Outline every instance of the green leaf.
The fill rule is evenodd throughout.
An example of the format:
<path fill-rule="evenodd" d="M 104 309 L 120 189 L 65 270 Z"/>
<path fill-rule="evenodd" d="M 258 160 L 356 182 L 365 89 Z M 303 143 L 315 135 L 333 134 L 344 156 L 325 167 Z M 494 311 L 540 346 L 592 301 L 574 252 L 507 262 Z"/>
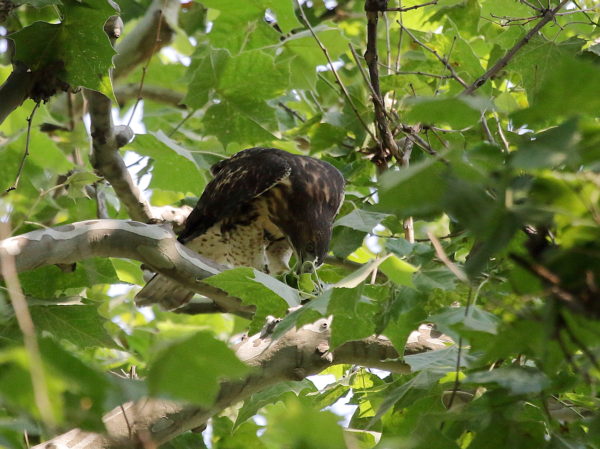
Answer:
<path fill-rule="evenodd" d="M 227 379 L 236 379 L 246 374 L 248 369 L 223 342 L 216 340 L 209 332 L 198 332 L 190 337 L 174 342 L 159 351 L 150 365 L 147 382 L 151 394 L 170 397 L 207 406 L 212 404 L 216 397 L 219 390 L 219 381 Z"/>
<path fill-rule="evenodd" d="M 33 6 L 37 8 L 42 8 L 47 6 L 56 5 L 61 5 L 61 0 L 10 0 L 16 5 L 22 5 L 27 4 Z"/>
<path fill-rule="evenodd" d="M 380 266 L 381 271 L 391 280 L 397 284 L 410 287 L 414 287 L 413 279 L 413 275 L 418 269 L 412 265 L 394 255 L 390 255 L 385 258 L 385 261 Z"/>
<path fill-rule="evenodd" d="M 429 124 L 434 124 L 438 126 L 447 125 L 454 129 L 459 129 L 474 125 L 480 120 L 481 115 L 481 111 L 473 107 L 470 102 L 460 98 L 443 98 L 433 97 L 431 98 L 418 98 L 410 101 L 410 110 L 407 114 L 407 119 L 413 122 Z"/>
<path fill-rule="evenodd" d="M 218 288 L 233 296 L 241 299 L 244 303 L 256 306 L 257 310 L 254 317 L 252 331 L 258 331 L 264 323 L 265 316 L 272 315 L 278 317 L 284 316 L 288 308 L 298 306 L 301 302 L 298 291 L 268 275 L 248 267 L 242 267 L 228 270 L 203 280 L 203 282 Z"/>
<path fill-rule="evenodd" d="M 203 121 L 207 133 L 217 136 L 226 148 L 232 142 L 239 142 L 245 145 L 252 145 L 272 141 L 278 139 L 271 130 L 275 130 L 276 124 L 275 112 L 266 102 L 243 98 L 239 98 L 232 101 L 226 101 L 212 106 L 207 110 Z M 222 125 L 226 123 L 226 128 Z"/>
<path fill-rule="evenodd" d="M 422 268 L 413 276 L 413 281 L 417 289 L 423 291 L 428 291 L 433 289 L 452 290 L 456 283 L 456 276 L 445 267 L 439 268 Z"/>
<path fill-rule="evenodd" d="M 347 341 L 365 338 L 371 335 L 375 332 L 375 326 L 374 317 L 378 309 L 375 303 L 369 298 L 362 294 L 362 288 L 334 288 L 325 292 L 329 295 L 329 302 L 327 312 L 335 316 L 331 325 L 331 344 L 333 348 L 337 347 Z"/>
<path fill-rule="evenodd" d="M 32 305 L 29 310 L 36 330 L 40 335 L 48 333 L 60 340 L 66 340 L 80 348 L 96 347 L 117 348 L 117 346 L 104 327 L 105 319 L 98 314 L 97 306 L 89 305 Z M 21 333 L 14 318 L 5 325 L 0 334 L 3 338 L 20 339 Z"/>
<path fill-rule="evenodd" d="M 200 57 L 191 68 L 192 78 L 185 103 L 194 108 L 202 107 L 213 96 L 217 101 L 205 113 L 203 121 L 207 133 L 214 135 L 226 146 L 231 142 L 241 142 L 245 145 L 271 141 L 276 139 L 274 133 L 277 124 L 274 111 L 265 101 L 283 93 L 288 84 L 287 66 L 276 65 L 272 56 L 260 50 L 247 51 L 231 57 L 227 52 L 219 51 L 213 53 L 209 48 L 207 54 L 200 52 Z M 245 73 L 240 79 L 239 73 Z M 265 73 L 270 74 L 266 78 Z"/>
<path fill-rule="evenodd" d="M 475 305 L 469 308 L 468 313 L 465 313 L 465 307 L 454 307 L 449 309 L 444 312 L 431 316 L 430 320 L 436 324 L 441 332 L 446 333 L 454 333 L 453 330 L 458 323 L 463 327 L 470 330 L 487 333 L 495 335 L 497 332 L 498 318 L 490 313 L 483 310 Z"/>
<path fill-rule="evenodd" d="M 178 145 L 161 132 L 154 134 L 137 135 L 135 140 L 126 147 L 141 155 L 153 158 L 155 162 L 153 168 L 150 186 L 164 190 L 183 192 L 198 193 L 207 182 L 190 151 Z"/>
<path fill-rule="evenodd" d="M 481 10 L 481 15 L 489 19 L 493 19 L 494 16 L 499 17 L 505 16 L 506 17 L 527 17 L 531 12 L 530 8 L 524 4 L 510 0 L 483 0 Z"/>
<path fill-rule="evenodd" d="M 535 368 L 522 366 L 500 367 L 490 371 L 483 371 L 470 374 L 464 381 L 467 383 L 484 384 L 496 384 L 506 389 L 513 395 L 528 394 L 534 394 L 539 393 L 549 386 L 549 380 L 544 374 Z"/>
<path fill-rule="evenodd" d="M 24 291 L 31 296 L 42 297 L 55 297 L 62 293 L 66 292 L 70 289 L 80 289 L 99 284 L 111 284 L 118 281 L 114 268 L 109 260 L 97 258 L 80 261 L 76 265 L 75 271 L 66 273 L 56 266 L 47 266 L 23 273 L 19 275 Z"/>
<path fill-rule="evenodd" d="M 451 19 L 453 22 L 457 23 L 461 30 L 472 33 L 476 33 L 481 15 L 479 3 L 477 0 L 463 0 L 457 4 L 452 1 L 450 6 L 444 6 L 442 2 L 437 13 L 428 20 L 437 21 L 447 17 Z"/>
<path fill-rule="evenodd" d="M 590 92 L 600 92 L 600 68 L 595 64 L 579 58 L 560 58 L 558 63 L 553 62 L 552 68 L 546 75 L 529 108 L 515 113 L 511 116 L 520 124 L 525 123 L 529 124 L 546 123 L 550 118 L 554 124 L 559 119 L 576 115 L 589 114 L 594 116 L 600 107 L 600 96 L 590 94 Z M 569 95 L 563 95 L 563 88 L 566 84 L 570 86 Z"/>
<path fill-rule="evenodd" d="M 20 190 L 28 180 L 36 187 L 47 188 L 46 183 L 55 172 L 64 173 L 72 168 L 73 164 L 69 162 L 54 140 L 43 133 L 32 132 L 30 136 L 30 145 L 29 154 L 23 169 Z M 26 122 L 24 118 L 20 125 L 21 130 L 14 140 L 7 142 L 5 146 L 0 145 L 0 188 L 2 192 L 14 182 L 26 145 L 26 134 L 24 130 L 26 126 Z M 35 192 L 36 200 L 40 192 Z"/>
<path fill-rule="evenodd" d="M 65 414 L 69 422 L 89 430 L 103 431 L 104 427 L 102 420 L 104 412 L 104 402 L 110 386 L 108 380 L 104 374 L 85 363 L 76 355 L 64 349 L 51 339 L 43 337 L 40 341 L 40 352 L 51 376 L 59 377 L 64 381 L 67 392 L 63 396 L 65 403 Z"/>
<path fill-rule="evenodd" d="M 224 50 L 201 47 L 195 52 L 189 72 L 192 77 L 189 83 L 188 92 L 183 102 L 190 107 L 196 109 L 203 107 L 208 101 L 211 96 L 211 90 L 217 88 L 220 75 L 230 58 L 229 53 Z"/>
<path fill-rule="evenodd" d="M 392 290 L 392 295 L 385 295 L 389 298 L 388 305 L 380 312 L 383 330 L 376 331 L 383 334 L 390 339 L 400 354 L 403 354 L 409 336 L 422 322 L 427 316 L 424 307 L 426 302 L 426 298 L 424 294 L 411 288 L 406 287 L 402 287 L 396 290 Z"/>
<path fill-rule="evenodd" d="M 285 34 L 292 29 L 300 26 L 295 13 L 293 4 L 285 0 L 258 0 L 240 3 L 232 0 L 208 0 L 201 3 L 206 7 L 216 9 L 221 12 L 215 21 L 209 37 L 214 46 L 229 49 L 233 54 L 245 49 L 262 47 L 277 44 L 279 35 L 265 19 L 265 15 L 268 10 L 270 18 L 275 18 L 277 25 Z"/>
<path fill-rule="evenodd" d="M 381 177 L 380 186 L 380 201 L 375 210 L 386 212 L 392 212 L 401 217 L 415 216 L 422 217 L 430 217 L 441 212 L 441 200 L 444 196 L 445 188 L 444 174 L 448 171 L 444 164 L 433 158 L 429 158 L 408 168 L 397 171 L 389 171 Z"/>
<path fill-rule="evenodd" d="M 336 283 L 334 287 L 343 288 L 354 288 L 361 284 L 365 280 L 369 277 L 374 270 L 378 268 L 381 263 L 384 262 L 385 258 L 379 259 L 374 259 L 363 265 L 352 273 Z"/>
<path fill-rule="evenodd" d="M 348 214 L 338 219 L 334 224 L 334 226 L 343 226 L 360 231 L 367 232 L 372 232 L 374 227 L 381 223 L 383 220 L 392 215 L 389 214 L 374 212 L 358 209 L 356 209 Z"/>
<path fill-rule="evenodd" d="M 511 161 L 512 165 L 517 168 L 527 169 L 552 168 L 565 164 L 575 167 L 579 164 L 578 143 L 582 138 L 578 130 L 578 119 L 571 119 L 557 127 L 545 131 L 537 134 L 528 142 L 520 146 L 519 150 L 513 153 Z"/>
<path fill-rule="evenodd" d="M 284 51 L 280 58 L 290 61 L 290 76 L 291 86 L 303 89 L 316 89 L 317 76 L 316 67 L 329 64 L 326 59 L 314 38 L 309 31 L 301 31 L 292 35 L 283 42 Z M 319 39 L 328 50 L 330 56 L 334 61 L 344 52 L 348 49 L 348 41 L 337 29 L 333 29 L 323 26 L 316 26 L 314 30 Z"/>
<path fill-rule="evenodd" d="M 241 408 L 239 409 L 235 423 L 236 428 L 242 423 L 253 417 L 259 410 L 268 405 L 281 401 L 285 401 L 292 395 L 297 396 L 305 392 L 315 392 L 316 390 L 313 383 L 307 379 L 296 382 L 282 382 L 257 393 L 245 400 Z"/>
<path fill-rule="evenodd" d="M 420 354 L 408 355 L 404 357 L 404 361 L 410 365 L 412 371 L 416 372 L 425 370 L 438 375 L 442 376 L 449 372 L 455 371 L 458 358 L 458 347 L 454 345 L 444 349 L 425 352 Z M 461 365 L 462 367 L 466 366 L 466 358 L 461 356 Z"/>
<path fill-rule="evenodd" d="M 24 62 L 32 71 L 45 70 L 49 72 L 58 71 L 60 79 L 69 84 L 72 88 L 85 87 L 101 92 L 113 98 L 112 88 L 109 76 L 109 70 L 112 65 L 112 58 L 115 53 L 103 28 L 106 21 L 115 11 L 107 0 L 62 0 L 62 7 L 63 21 L 58 24 L 37 22 L 11 35 L 16 47 L 15 60 Z"/>
<path fill-rule="evenodd" d="M 541 89 L 548 77 L 552 77 L 557 69 L 557 60 L 560 64 L 566 63 L 576 57 L 580 50 L 584 42 L 578 39 L 572 39 L 565 42 L 557 43 L 542 36 L 536 34 L 528 43 L 526 52 L 519 52 L 511 62 L 509 68 L 519 74 L 522 79 L 522 83 L 527 95 L 530 105 L 541 99 Z"/>
<path fill-rule="evenodd" d="M 399 386 L 389 389 L 375 415 L 370 421 L 369 426 L 370 428 L 376 422 L 397 403 L 403 400 L 404 398 L 415 390 L 429 389 L 444 375 L 440 373 L 431 372 L 427 370 L 423 370 L 410 380 L 401 382 Z"/>
<path fill-rule="evenodd" d="M 338 423 L 339 417 L 328 411 L 318 411 L 305 402 L 295 399 L 289 399 L 283 407 L 273 407 L 266 415 L 269 423 L 265 433 L 265 438 L 272 443 L 272 447 L 279 447 L 333 449 L 346 447 L 342 430 Z"/>

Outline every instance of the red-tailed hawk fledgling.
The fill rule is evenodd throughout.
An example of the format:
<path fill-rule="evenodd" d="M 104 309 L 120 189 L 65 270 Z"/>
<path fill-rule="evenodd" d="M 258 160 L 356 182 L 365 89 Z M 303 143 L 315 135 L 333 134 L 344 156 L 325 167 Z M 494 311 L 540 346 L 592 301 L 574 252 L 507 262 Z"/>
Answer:
<path fill-rule="evenodd" d="M 278 149 L 257 147 L 244 150 L 214 165 L 211 170 L 214 177 L 208 184 L 194 209 L 186 220 L 185 227 L 178 237 L 179 241 L 191 249 L 212 260 L 227 267 L 248 266 L 274 275 L 289 270 L 288 262 L 293 251 L 296 255 L 300 269 L 321 264 L 328 250 L 334 218 L 340 208 L 344 195 L 344 180 L 340 172 L 330 164 L 311 157 L 292 154 Z M 175 307 L 185 304 L 194 294 L 166 276 L 156 274 L 136 296 L 138 305 L 159 303 Z"/>

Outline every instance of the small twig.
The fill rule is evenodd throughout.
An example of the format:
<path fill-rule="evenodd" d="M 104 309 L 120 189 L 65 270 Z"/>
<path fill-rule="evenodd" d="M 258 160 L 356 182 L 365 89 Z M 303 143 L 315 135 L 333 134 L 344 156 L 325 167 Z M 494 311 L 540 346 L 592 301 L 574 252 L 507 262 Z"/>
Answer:
<path fill-rule="evenodd" d="M 443 240 L 448 239 L 462 235 L 466 231 L 456 231 L 458 232 L 450 233 L 449 234 L 439 237 L 436 238 L 439 240 Z M 415 239 L 415 242 L 428 242 L 431 240 L 428 238 L 426 239 Z"/>
<path fill-rule="evenodd" d="M 132 440 L 132 435 L 133 429 L 129 421 L 128 417 L 124 408 L 122 404 L 119 405 L 119 406 L 126 424 L 128 431 L 128 439 L 131 440 Z"/>
<path fill-rule="evenodd" d="M 388 18 L 386 14 L 384 14 L 383 17 L 385 22 L 386 42 L 386 65 L 389 67 L 391 66 L 391 47 L 390 36 Z M 387 74 L 389 75 L 391 72 L 391 68 L 389 68 L 388 69 Z"/>
<path fill-rule="evenodd" d="M 427 130 L 429 130 L 440 133 L 463 133 L 468 131 L 472 129 L 474 125 L 459 129 L 446 129 L 434 126 L 428 125 L 422 125 L 422 129 Z"/>
<path fill-rule="evenodd" d="M 487 71 L 476 80 L 469 86 L 464 86 L 466 87 L 462 94 L 471 94 L 484 84 L 506 66 L 522 47 L 526 45 L 536 33 L 537 33 L 549 22 L 553 20 L 555 16 L 563 6 L 567 4 L 570 0 L 563 0 L 554 9 L 545 11 L 542 19 L 515 45 Z"/>
<path fill-rule="evenodd" d="M 387 66 L 379 61 L 378 65 L 392 71 L 393 74 L 402 75 L 416 75 L 442 79 L 452 79 L 452 75 L 442 75 L 431 73 L 419 71 L 405 71 L 395 70 L 391 67 Z"/>
<path fill-rule="evenodd" d="M 463 339 L 461 335 L 459 338 L 456 365 L 456 374 L 452 391 L 448 404 L 447 409 L 450 410 L 454 401 L 457 392 L 460 385 L 460 380 L 459 376 L 460 370 L 462 353 L 463 345 Z M 464 318 L 467 318 L 471 305 L 472 290 L 470 287 L 465 308 Z"/>
<path fill-rule="evenodd" d="M 11 186 L 5 190 L 5 194 L 15 190 L 18 186 L 20 179 L 25 163 L 26 159 L 29 155 L 30 136 L 31 134 L 32 121 L 35 114 L 40 105 L 40 102 L 37 102 L 32 110 L 31 114 L 26 118 L 28 125 L 27 124 L 26 138 L 25 149 L 19 165 L 15 180 Z"/>
<path fill-rule="evenodd" d="M 537 15 L 526 17 L 519 17 L 501 16 L 497 16 L 493 14 L 489 14 L 492 18 L 501 20 L 502 21 L 500 24 L 501 26 L 524 25 L 542 17 L 542 15 Z"/>
<path fill-rule="evenodd" d="M 579 373 L 588 384 L 591 384 L 591 378 L 589 374 L 576 363 L 571 354 L 566 344 L 560 334 L 560 332 L 556 332 L 555 338 L 560 347 L 567 362 L 572 368 L 575 372 Z"/>
<path fill-rule="evenodd" d="M 299 0 L 296 1 L 302 20 L 317 43 L 327 60 L 329 66 L 339 86 L 342 93 L 348 102 L 351 108 L 364 128 L 374 141 L 378 143 L 378 140 L 372 132 L 358 111 L 351 98 L 350 95 L 337 72 L 327 49 L 319 38 L 310 24 L 306 16 L 302 5 Z"/>
<path fill-rule="evenodd" d="M 521 266 L 549 285 L 549 292 L 554 295 L 575 311 L 579 313 L 585 313 L 581 304 L 577 297 L 560 285 L 561 281 L 559 277 L 544 266 L 537 263 L 532 263 L 521 256 L 511 252 L 510 258 L 516 262 Z"/>
<path fill-rule="evenodd" d="M 306 122 L 306 119 L 296 111 L 290 108 L 282 102 L 280 100 L 277 104 L 289 114 L 294 117 L 298 119 L 302 123 Z"/>
<path fill-rule="evenodd" d="M 401 14 L 398 20 L 401 25 L 400 29 L 399 30 L 399 36 L 397 50 L 397 54 L 395 64 L 395 71 L 398 73 L 401 63 L 401 50 L 403 41 L 403 37 L 404 37 L 402 24 L 403 22 L 403 17 Z"/>
<path fill-rule="evenodd" d="M 192 117 L 193 115 L 197 110 L 198 109 L 191 109 L 183 118 L 173 129 L 168 135 L 168 137 L 172 137 L 188 119 Z"/>
<path fill-rule="evenodd" d="M 427 153 L 433 156 L 439 156 L 437 152 L 432 148 L 428 142 L 427 142 L 417 134 L 415 128 L 407 125 L 402 125 L 401 129 L 405 134 L 407 138 L 415 143 L 420 147 Z M 441 161 L 447 164 L 449 162 L 445 158 L 439 157 L 440 161 Z M 421 130 L 420 126 L 417 126 L 417 129 Z"/>
<path fill-rule="evenodd" d="M 97 218 L 101 219 L 105 219 L 109 218 L 105 193 L 100 189 L 100 183 L 95 183 L 93 186 L 93 191 L 96 201 L 96 208 Z"/>
<path fill-rule="evenodd" d="M 420 8 L 431 5 L 433 5 L 437 4 L 437 0 L 433 0 L 425 3 L 403 8 L 404 7 L 394 8 L 388 8 L 384 11 L 386 12 L 404 12 Z"/>
<path fill-rule="evenodd" d="M 429 128 L 429 131 L 431 131 L 438 141 L 447 149 L 448 147 L 448 143 L 442 139 L 438 132 L 435 128 Z"/>
<path fill-rule="evenodd" d="M 489 128 L 486 117 L 485 116 L 485 111 L 483 111 L 481 116 L 481 120 L 482 128 L 486 137 L 488 141 L 494 145 L 496 145 L 496 142 Z"/>
<path fill-rule="evenodd" d="M 131 169 L 131 168 L 136 166 L 140 164 L 143 160 L 147 158 L 147 156 L 141 156 L 141 157 L 137 159 L 137 160 L 130 164 L 126 166 L 128 168 L 126 169 Z"/>
<path fill-rule="evenodd" d="M 524 4 L 529 7 L 539 12 L 543 11 L 542 10 L 541 8 L 537 7 L 529 2 L 530 1 L 524 0 L 518 0 L 523 4 Z"/>
<path fill-rule="evenodd" d="M 590 361 L 596 370 L 600 371 L 600 364 L 594 353 L 590 351 L 587 347 L 574 333 L 566 321 L 564 328 L 569 337 L 573 342 L 586 356 Z"/>
<path fill-rule="evenodd" d="M 373 99 L 378 102 L 379 106 L 383 111 L 386 115 L 389 120 L 389 115 L 388 115 L 384 105 L 380 96 L 375 90 L 373 86 L 369 80 L 368 75 L 364 69 L 360 61 L 360 58 L 358 54 L 351 43 L 348 43 L 349 47 L 361 75 L 371 93 Z"/>
<path fill-rule="evenodd" d="M 48 393 L 47 384 L 43 364 L 33 321 L 24 295 L 19 282 L 14 256 L 6 250 L 0 250 L 0 271 L 7 288 L 9 297 L 13 308 L 18 325 L 23 335 L 25 348 L 29 361 L 29 367 L 35 402 L 43 422 L 51 428 L 55 426 L 55 421 Z M 0 241 L 10 237 L 9 223 L 0 223 Z"/>
<path fill-rule="evenodd" d="M 464 87 L 467 88 L 468 84 L 458 75 L 452 66 L 447 60 L 440 56 L 438 52 L 434 49 L 421 42 L 418 38 L 399 22 L 398 23 L 402 28 L 413 40 L 416 43 L 426 50 L 433 54 L 450 72 L 454 80 L 455 80 Z"/>
<path fill-rule="evenodd" d="M 510 151 L 510 146 L 508 141 L 505 136 L 504 132 L 502 128 L 499 116 L 497 113 L 494 113 L 494 117 L 497 125 L 498 134 L 503 145 L 504 151 L 507 155 Z"/>
<path fill-rule="evenodd" d="M 69 92 L 66 92 L 67 102 L 69 121 L 69 131 L 73 131 L 75 127 L 74 109 L 73 106 L 73 94 L 71 91 L 67 91 Z"/>
<path fill-rule="evenodd" d="M 143 98 L 142 93 L 143 88 L 147 71 L 154 55 L 158 49 L 160 44 L 160 37 L 163 20 L 164 10 L 166 6 L 166 1 L 168 0 L 163 0 L 162 8 L 160 10 L 158 19 L 156 35 L 154 45 L 152 50 L 145 64 L 142 68 L 142 75 L 140 81 L 137 97 L 136 101 L 131 111 L 131 114 L 128 121 L 127 126 L 130 126 L 138 106 L 140 102 Z"/>
<path fill-rule="evenodd" d="M 584 16 L 589 20 L 592 25 L 596 26 L 600 26 L 600 22 L 596 22 L 591 18 L 587 12 L 580 7 L 576 0 L 573 0 L 573 2 L 578 9 L 579 7 L 579 11 L 583 12 Z"/>
<path fill-rule="evenodd" d="M 449 258 L 446 254 L 442 246 L 439 241 L 432 232 L 428 231 L 427 235 L 433 246 L 436 252 L 437 257 L 443 262 L 446 266 L 459 280 L 468 284 L 469 280 L 463 271 L 453 262 Z"/>
<path fill-rule="evenodd" d="M 36 208 L 45 196 L 50 193 L 61 188 L 65 187 L 66 185 L 65 183 L 61 183 L 54 186 L 44 191 L 41 191 L 38 196 L 28 210 L 28 213 L 20 223 L 13 228 L 12 234 L 16 234 L 19 229 L 25 224 L 31 224 L 28 220 L 34 213 Z"/>
<path fill-rule="evenodd" d="M 443 59 L 446 61 L 450 61 L 450 58 L 456 42 L 456 36 L 454 36 L 452 40 L 452 43 L 449 50 L 448 49 L 448 53 Z M 440 87 L 442 83 L 442 79 L 438 79 L 436 83 L 436 88 L 433 96 L 438 95 Z"/>

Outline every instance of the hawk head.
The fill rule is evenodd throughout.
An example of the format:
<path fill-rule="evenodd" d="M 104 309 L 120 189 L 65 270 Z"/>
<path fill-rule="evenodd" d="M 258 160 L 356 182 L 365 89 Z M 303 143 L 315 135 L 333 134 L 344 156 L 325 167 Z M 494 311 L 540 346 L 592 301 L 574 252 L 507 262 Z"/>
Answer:
<path fill-rule="evenodd" d="M 315 225 L 312 229 L 306 226 L 301 226 L 298 232 L 290 234 L 291 245 L 295 250 L 298 261 L 298 271 L 303 272 L 307 272 L 312 271 L 314 267 L 320 266 L 324 262 L 329 246 L 331 235 L 331 223 L 315 220 L 311 223 Z"/>

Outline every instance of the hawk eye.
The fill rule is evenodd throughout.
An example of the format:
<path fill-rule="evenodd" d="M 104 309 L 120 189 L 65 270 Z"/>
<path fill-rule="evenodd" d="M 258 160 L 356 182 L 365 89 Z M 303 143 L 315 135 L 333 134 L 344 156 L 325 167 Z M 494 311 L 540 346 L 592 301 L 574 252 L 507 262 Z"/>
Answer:
<path fill-rule="evenodd" d="M 306 251 L 312 253 L 314 253 L 315 249 L 315 243 L 311 241 L 312 242 L 308 242 L 306 246 Z"/>

